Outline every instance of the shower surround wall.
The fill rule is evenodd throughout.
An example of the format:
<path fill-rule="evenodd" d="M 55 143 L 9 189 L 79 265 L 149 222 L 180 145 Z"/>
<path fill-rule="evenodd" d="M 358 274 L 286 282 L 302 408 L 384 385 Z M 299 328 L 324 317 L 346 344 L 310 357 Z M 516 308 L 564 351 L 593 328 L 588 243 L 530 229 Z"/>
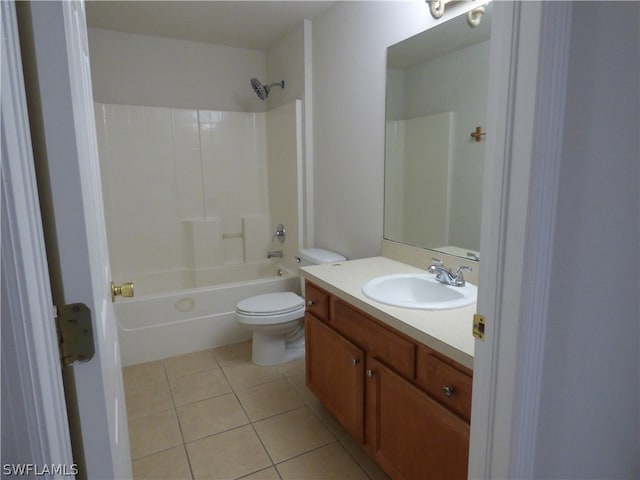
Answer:
<path fill-rule="evenodd" d="M 454 112 L 444 112 L 410 119 L 387 121 L 385 149 L 385 234 L 386 238 L 399 239 L 410 245 L 429 245 L 443 247 L 450 244 L 450 208 L 452 157 L 452 133 L 454 122 Z M 437 208 L 429 208 L 433 204 Z"/>
<path fill-rule="evenodd" d="M 208 284 L 208 278 L 219 266 L 264 261 L 268 250 L 272 249 L 271 236 L 274 224 L 290 219 L 288 244 L 297 244 L 297 183 L 291 188 L 268 176 L 268 159 L 267 126 L 270 116 L 293 128 L 270 128 L 270 141 L 283 155 L 272 161 L 285 170 L 298 172 L 300 133 L 295 129 L 299 124 L 299 102 L 292 102 L 271 112 L 248 113 L 106 104 L 96 103 L 97 128 L 111 265 L 116 282 L 135 281 L 140 294 L 191 288 Z M 276 192 L 286 189 L 286 210 L 274 212 L 273 223 L 270 219 L 269 187 Z"/>

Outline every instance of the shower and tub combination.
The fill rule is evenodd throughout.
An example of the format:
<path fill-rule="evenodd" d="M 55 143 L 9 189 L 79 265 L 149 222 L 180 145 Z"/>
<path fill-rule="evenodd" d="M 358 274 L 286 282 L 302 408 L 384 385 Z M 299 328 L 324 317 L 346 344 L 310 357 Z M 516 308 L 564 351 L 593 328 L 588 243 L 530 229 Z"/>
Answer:
<path fill-rule="evenodd" d="M 123 365 L 130 365 L 251 339 L 251 331 L 240 326 L 235 319 L 236 304 L 247 297 L 276 292 L 300 292 L 295 257 L 300 249 L 302 186 L 302 162 L 301 101 L 295 100 L 266 112 L 234 112 L 96 103 L 95 108 L 109 251 L 113 278 L 116 283 L 134 281 L 135 298 L 118 299 L 115 306 Z M 274 250 L 273 233 L 280 222 L 287 227 L 286 243 L 277 245 L 283 256 L 267 259 L 267 252 Z M 273 84 L 259 89 L 266 97 Z"/>

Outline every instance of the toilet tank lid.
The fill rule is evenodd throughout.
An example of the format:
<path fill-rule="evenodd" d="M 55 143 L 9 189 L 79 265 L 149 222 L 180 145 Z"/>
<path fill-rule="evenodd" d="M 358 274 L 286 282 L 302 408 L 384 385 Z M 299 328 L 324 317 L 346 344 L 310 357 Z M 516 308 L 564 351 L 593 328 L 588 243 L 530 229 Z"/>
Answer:
<path fill-rule="evenodd" d="M 327 250 L 319 248 L 305 248 L 300 253 L 300 257 L 310 263 L 315 264 L 319 264 L 337 262 L 343 261 L 347 260 L 346 257 L 334 252 Z"/>

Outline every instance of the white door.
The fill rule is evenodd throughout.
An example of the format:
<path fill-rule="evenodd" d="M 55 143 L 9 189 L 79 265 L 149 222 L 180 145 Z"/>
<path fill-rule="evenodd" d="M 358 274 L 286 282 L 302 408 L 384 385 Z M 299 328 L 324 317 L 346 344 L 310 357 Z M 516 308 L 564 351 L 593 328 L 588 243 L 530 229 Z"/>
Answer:
<path fill-rule="evenodd" d="M 111 274 L 107 248 L 99 168 L 84 5 L 76 0 L 19 4 L 20 28 L 33 38 L 22 45 L 26 52 L 25 71 L 33 73 L 27 80 L 30 96 L 39 93 L 39 103 L 35 110 L 31 105 L 31 115 L 39 109 L 40 122 L 32 120 L 32 125 L 38 125 L 33 132 L 36 161 L 39 166 L 40 193 L 46 197 L 42 202 L 45 231 L 48 245 L 53 297 L 56 304 L 85 303 L 91 311 L 96 355 L 89 362 L 73 364 L 64 384 L 73 383 L 77 405 L 77 417 L 71 413 L 72 438 L 76 427 L 81 435 L 82 457 L 78 457 L 78 443 L 74 445 L 74 453 L 87 472 L 80 472 L 80 477 L 95 479 L 125 479 L 131 477 L 129 444 L 117 332 L 110 291 Z"/>
<path fill-rule="evenodd" d="M 0 171 L 0 185 L 1 315 L 1 384 L 2 424 L 1 454 L 2 476 L 34 476 L 34 464 L 43 473 L 46 465 L 56 468 L 55 478 L 61 478 L 62 473 L 74 473 L 74 469 L 61 373 L 51 294 L 31 145 L 14 4 L 10 2 L 0 2 L 1 83 L 2 87 L 0 120 L 1 140 Z"/>

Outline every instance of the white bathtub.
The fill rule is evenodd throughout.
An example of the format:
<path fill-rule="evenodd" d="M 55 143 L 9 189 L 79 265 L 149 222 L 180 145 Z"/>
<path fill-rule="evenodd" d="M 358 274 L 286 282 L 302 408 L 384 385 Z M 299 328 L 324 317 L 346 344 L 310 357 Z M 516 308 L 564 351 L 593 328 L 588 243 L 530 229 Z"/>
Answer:
<path fill-rule="evenodd" d="M 269 262 L 261 262 L 255 264 L 230 266 L 195 275 L 191 272 L 166 272 L 153 276 L 147 275 L 134 278 L 136 297 L 129 299 L 118 299 L 115 305 L 115 313 L 117 317 L 121 357 L 124 366 L 131 365 L 251 339 L 251 332 L 238 325 L 234 316 L 236 305 L 242 299 L 261 294 L 285 291 L 300 292 L 299 277 Z M 194 284 L 211 283 L 226 280 L 226 283 L 194 287 Z M 160 292 L 166 287 L 174 287 L 173 291 Z M 239 281 L 248 276 L 253 278 Z M 279 277 L 278 270 L 283 274 Z"/>

